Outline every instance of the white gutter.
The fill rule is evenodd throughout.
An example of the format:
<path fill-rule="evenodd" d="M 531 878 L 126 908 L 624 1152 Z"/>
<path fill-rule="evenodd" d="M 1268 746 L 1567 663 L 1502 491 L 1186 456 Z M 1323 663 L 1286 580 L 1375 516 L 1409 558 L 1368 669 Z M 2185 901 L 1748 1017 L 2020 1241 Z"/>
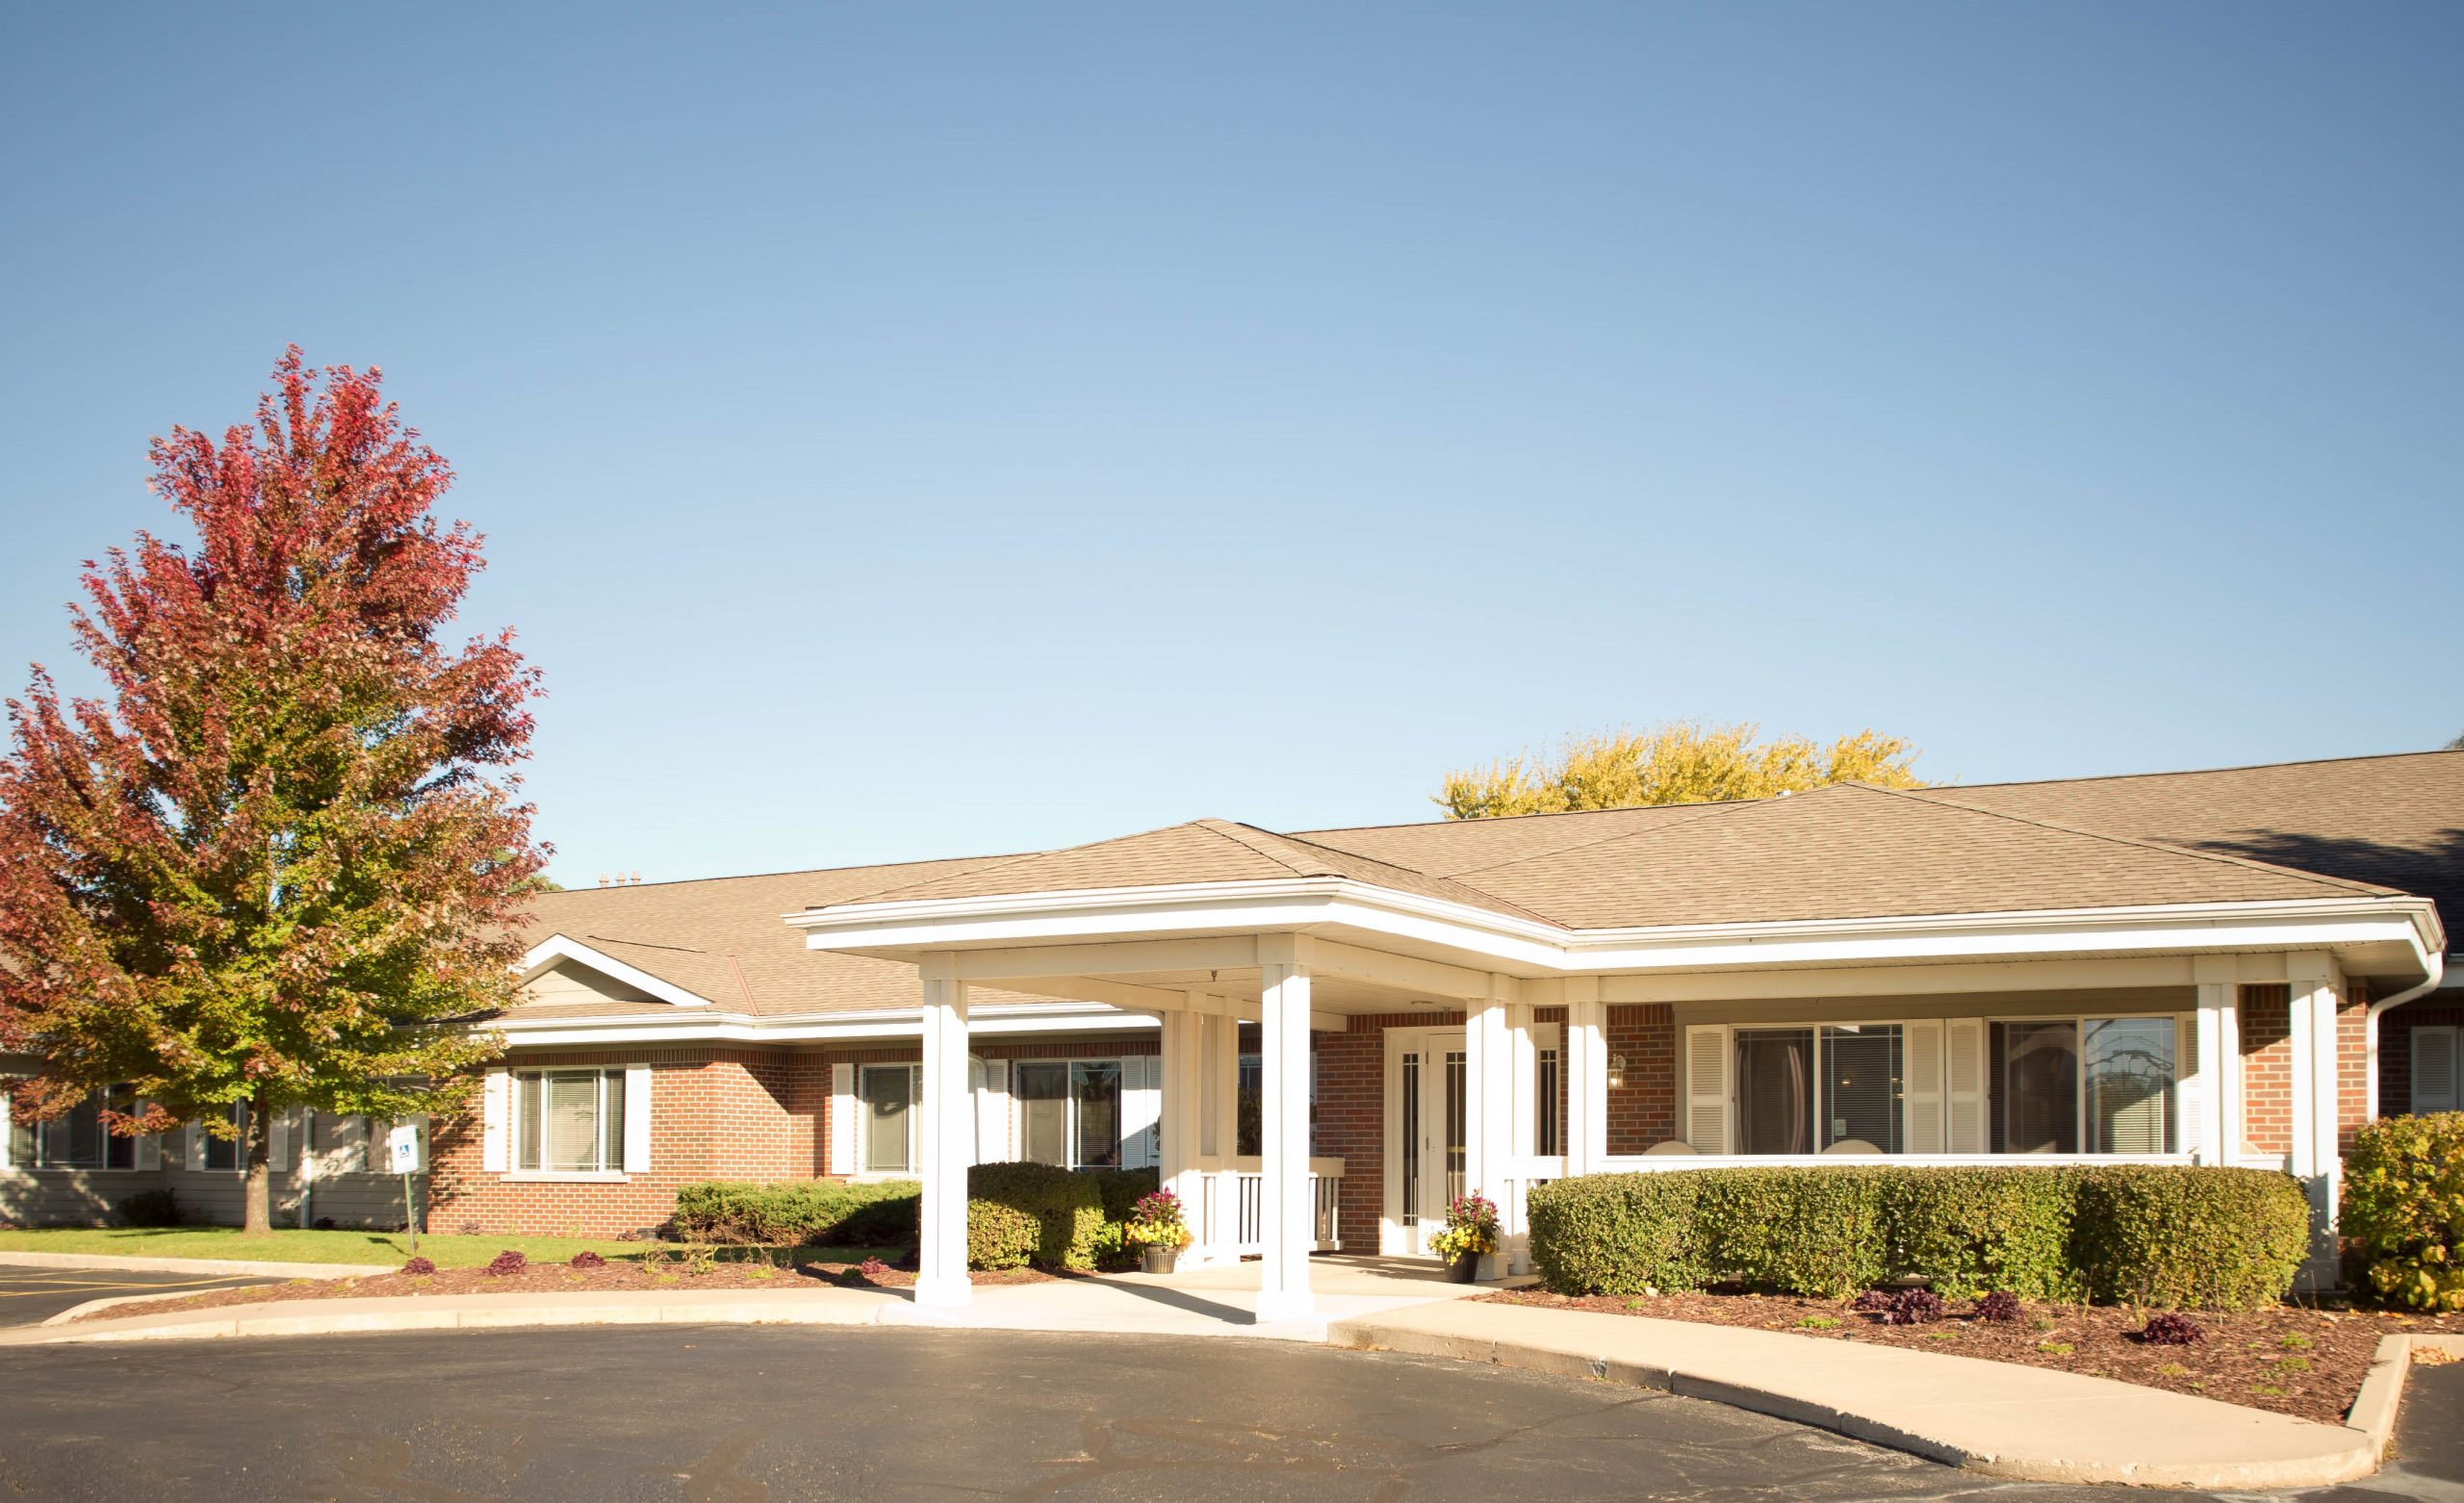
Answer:
<path fill-rule="evenodd" d="M 2378 1120 L 2380 1094 L 2380 1016 L 2384 1012 L 2441 987 L 2445 980 L 2444 954 L 2434 951 L 2428 955 L 2426 978 L 2418 984 L 2383 999 L 2375 999 L 2368 1006 L 2365 1023 L 2366 1044 L 2366 1121 Z"/>

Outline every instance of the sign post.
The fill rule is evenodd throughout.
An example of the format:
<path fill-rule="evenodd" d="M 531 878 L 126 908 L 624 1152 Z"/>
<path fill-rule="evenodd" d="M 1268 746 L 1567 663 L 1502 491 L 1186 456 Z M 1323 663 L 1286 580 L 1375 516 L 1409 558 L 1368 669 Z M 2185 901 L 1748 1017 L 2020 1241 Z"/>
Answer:
<path fill-rule="evenodd" d="M 416 1256 L 418 1249 L 419 1226 L 413 1192 L 413 1177 L 426 1170 L 426 1147 L 424 1128 L 419 1123 L 403 1123 L 391 1129 L 388 1137 L 389 1161 L 394 1171 L 402 1176 L 406 1221 L 411 1252 Z"/>

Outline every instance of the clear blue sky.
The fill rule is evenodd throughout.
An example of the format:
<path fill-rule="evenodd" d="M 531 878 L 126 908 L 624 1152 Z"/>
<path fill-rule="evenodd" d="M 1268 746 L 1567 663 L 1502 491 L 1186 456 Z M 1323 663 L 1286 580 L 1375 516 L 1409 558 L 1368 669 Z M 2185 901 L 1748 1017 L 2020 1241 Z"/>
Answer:
<path fill-rule="evenodd" d="M 461 473 L 453 506 L 492 538 L 469 625 L 514 624 L 551 684 L 529 786 L 569 884 L 619 866 L 657 879 L 1049 846 L 1213 814 L 1284 827 L 1424 819 L 1441 770 L 1588 726 L 1694 715 L 1828 735 L 1870 724 L 1918 740 L 1926 774 L 1965 782 L 2423 749 L 2463 730 L 2464 6 L 2426 5 L 971 7 L 234 9 L 16 5 L 1 23 L 0 684 L 69 657 L 62 612 L 79 561 L 164 518 L 141 485 L 148 435 L 243 418 L 282 345 L 387 370 L 391 392 Z"/>

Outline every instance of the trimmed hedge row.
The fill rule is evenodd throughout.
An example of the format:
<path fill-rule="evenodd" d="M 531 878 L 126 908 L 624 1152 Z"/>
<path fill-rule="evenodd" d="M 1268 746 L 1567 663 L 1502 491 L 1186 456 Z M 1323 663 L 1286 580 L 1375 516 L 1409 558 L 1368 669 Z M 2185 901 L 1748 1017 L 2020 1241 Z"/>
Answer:
<path fill-rule="evenodd" d="M 880 1247 L 912 1244 L 916 1238 L 919 1185 L 911 1181 L 866 1183 L 814 1180 L 769 1182 L 695 1182 L 679 1186 L 674 1221 L 677 1231 L 689 1240 L 732 1244 Z"/>
<path fill-rule="evenodd" d="M 1124 1256 L 1122 1238 L 1105 1231 L 1128 1220 L 1138 1200 L 1159 1185 L 1155 1169 L 1074 1171 L 1035 1163 L 978 1164 L 969 1170 L 969 1260 L 973 1268 L 1001 1269 L 1025 1265 L 1084 1270 Z M 865 1183 L 816 1180 L 771 1182 L 696 1182 L 678 1188 L 676 1230 L 689 1239 L 723 1243 L 860 1247 L 914 1245 L 918 1235 L 920 1185 L 914 1181 Z"/>
<path fill-rule="evenodd" d="M 2166 1307 L 2243 1309 L 2281 1300 L 2308 1250 L 2309 1210 L 2297 1183 L 2270 1171 L 2172 1166 L 1968 1167 L 1899 1166 L 1747 1167 L 1585 1176 L 1535 1188 L 1529 1198 L 1530 1254 L 1551 1289 L 1568 1294 L 1691 1290 L 1726 1281 L 1790 1293 L 1841 1297 L 1892 1280 L 1924 1275 L 1938 1292 L 1961 1298 L 2002 1288 L 2028 1298 L 2122 1300 Z"/>

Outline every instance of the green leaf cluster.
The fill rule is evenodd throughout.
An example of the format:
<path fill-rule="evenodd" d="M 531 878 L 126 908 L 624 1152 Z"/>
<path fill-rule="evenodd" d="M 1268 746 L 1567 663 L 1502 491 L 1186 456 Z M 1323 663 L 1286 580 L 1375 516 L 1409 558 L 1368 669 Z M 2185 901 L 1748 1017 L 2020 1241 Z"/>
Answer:
<path fill-rule="evenodd" d="M 2368 1284 L 2384 1302 L 2439 1312 L 2464 1310 L 2464 1112 L 2381 1118 L 2361 1128 L 2344 1165 L 2342 1230 L 2366 1261 Z"/>

